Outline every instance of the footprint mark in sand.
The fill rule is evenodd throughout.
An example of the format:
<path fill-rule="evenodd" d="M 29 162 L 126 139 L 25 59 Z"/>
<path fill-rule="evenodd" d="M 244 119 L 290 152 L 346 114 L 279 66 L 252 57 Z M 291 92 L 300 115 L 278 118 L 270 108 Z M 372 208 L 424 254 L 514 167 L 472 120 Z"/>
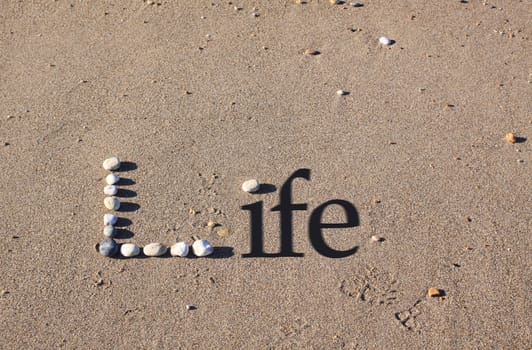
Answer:
<path fill-rule="evenodd" d="M 420 326 L 418 321 L 415 320 L 420 314 L 421 316 L 426 301 L 422 299 L 418 299 L 411 307 L 406 310 L 395 313 L 395 317 L 405 329 L 410 330 L 408 331 L 419 329 Z"/>
<path fill-rule="evenodd" d="M 395 303 L 397 290 L 395 288 L 397 281 L 388 273 L 383 271 L 379 271 L 375 268 L 365 268 L 364 272 L 357 274 L 353 277 L 348 279 L 343 279 L 340 283 L 339 287 L 341 292 L 349 297 L 351 297 L 371 305 L 389 305 Z"/>

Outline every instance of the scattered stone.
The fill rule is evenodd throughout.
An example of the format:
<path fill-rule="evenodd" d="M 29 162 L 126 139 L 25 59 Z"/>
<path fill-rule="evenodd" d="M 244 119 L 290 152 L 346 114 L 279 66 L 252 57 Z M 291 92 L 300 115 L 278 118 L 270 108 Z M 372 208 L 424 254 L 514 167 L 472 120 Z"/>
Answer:
<path fill-rule="evenodd" d="M 507 142 L 512 143 L 516 143 L 517 140 L 515 134 L 511 133 L 507 133 L 509 134 L 506 134 L 505 138 Z"/>
<path fill-rule="evenodd" d="M 350 6 L 355 7 L 363 7 L 364 5 L 363 3 L 359 2 L 352 2 L 351 1 Z"/>
<path fill-rule="evenodd" d="M 120 160 L 116 157 L 112 157 L 107 159 L 103 162 L 103 168 L 106 170 L 118 170 L 120 166 Z"/>
<path fill-rule="evenodd" d="M 373 201 L 373 204 L 377 204 L 381 203 L 381 200 L 379 199 L 373 199 L 372 203 Z"/>
<path fill-rule="evenodd" d="M 0 292 L 0 296 L 5 296 L 3 295 L 9 294 L 9 291 L 5 290 L 1 290 Z"/>
<path fill-rule="evenodd" d="M 120 207 L 120 200 L 116 197 L 112 196 L 114 197 L 106 197 L 104 200 L 104 204 L 107 209 L 112 210 L 118 210 Z"/>
<path fill-rule="evenodd" d="M 374 242 L 380 242 L 384 241 L 384 238 L 380 236 L 376 235 L 372 235 L 374 236 L 371 236 L 371 241 Z"/>
<path fill-rule="evenodd" d="M 522 159 L 518 159 L 517 162 L 520 163 L 524 163 L 524 160 Z"/>
<path fill-rule="evenodd" d="M 342 0 L 329 0 L 330 4 L 337 5 L 342 4 L 345 2 Z"/>
<path fill-rule="evenodd" d="M 211 221 L 209 221 L 206 226 L 207 226 L 207 227 L 212 229 L 213 228 L 217 225 L 215 222 Z"/>
<path fill-rule="evenodd" d="M 189 253 L 190 249 L 189 245 L 185 242 L 178 242 L 171 246 L 170 251 L 171 256 L 173 256 L 186 257 Z"/>
<path fill-rule="evenodd" d="M 206 240 L 197 240 L 193 243 L 192 247 L 193 251 L 196 256 L 201 257 L 207 256 L 213 253 L 214 249 L 210 243 Z"/>
<path fill-rule="evenodd" d="M 115 215 L 111 214 L 105 214 L 103 219 L 104 225 L 115 225 L 118 219 L 119 218 Z"/>
<path fill-rule="evenodd" d="M 379 38 L 379 43 L 383 45 L 388 46 L 392 45 L 394 42 L 395 41 L 384 36 Z"/>
<path fill-rule="evenodd" d="M 146 256 L 155 257 L 161 256 L 165 254 L 167 252 L 168 248 L 160 243 L 150 243 L 143 248 L 143 251 Z"/>
<path fill-rule="evenodd" d="M 429 288 L 428 292 L 428 296 L 431 297 L 443 297 L 443 291 L 437 288 Z"/>
<path fill-rule="evenodd" d="M 340 96 L 348 95 L 349 93 L 348 91 L 344 90 L 338 90 L 337 89 L 336 94 Z"/>
<path fill-rule="evenodd" d="M 259 13 L 255 12 L 254 12 L 250 15 L 253 17 L 258 17 L 261 15 Z"/>
<path fill-rule="evenodd" d="M 105 237 L 112 238 L 115 236 L 116 232 L 115 227 L 111 225 L 105 225 L 103 230 L 103 234 Z"/>
<path fill-rule="evenodd" d="M 251 179 L 244 182 L 241 187 L 244 192 L 251 193 L 257 192 L 260 188 L 260 183 L 255 179 Z"/>
<path fill-rule="evenodd" d="M 99 251 L 101 255 L 108 257 L 110 257 L 114 255 L 118 252 L 119 248 L 118 244 L 111 238 L 105 238 L 104 240 L 100 242 L 99 247 Z"/>
<path fill-rule="evenodd" d="M 311 49 L 306 49 L 304 52 L 305 55 L 314 56 L 319 55 L 320 53 L 319 51 Z"/>
<path fill-rule="evenodd" d="M 189 210 L 189 214 L 191 215 L 195 215 L 199 213 L 195 210 L 191 208 Z"/>
<path fill-rule="evenodd" d="M 472 222 L 472 218 L 468 216 L 466 217 L 465 218 L 466 222 Z"/>
<path fill-rule="evenodd" d="M 121 255 L 125 257 L 132 257 L 136 256 L 140 254 L 140 247 L 135 244 L 131 243 L 125 243 L 121 245 L 120 250 Z"/>
<path fill-rule="evenodd" d="M 220 229 L 216 231 L 217 235 L 221 237 L 227 237 L 231 236 L 231 231 L 228 229 Z"/>
<path fill-rule="evenodd" d="M 117 175 L 113 174 L 108 174 L 110 175 L 107 175 L 105 180 L 108 185 L 113 185 L 117 183 L 120 179 L 121 178 Z"/>
<path fill-rule="evenodd" d="M 15 117 L 11 115 L 7 115 L 6 119 L 9 120 Z"/>
<path fill-rule="evenodd" d="M 104 188 L 104 194 L 107 195 L 113 196 L 117 194 L 118 193 L 118 189 L 117 186 L 113 185 L 106 185 Z"/>
<path fill-rule="evenodd" d="M 192 310 L 196 310 L 197 308 L 196 306 L 192 305 L 186 305 L 186 309 L 190 311 Z"/>
<path fill-rule="evenodd" d="M 306 4 L 306 0 L 295 0 L 295 3 L 298 4 Z"/>

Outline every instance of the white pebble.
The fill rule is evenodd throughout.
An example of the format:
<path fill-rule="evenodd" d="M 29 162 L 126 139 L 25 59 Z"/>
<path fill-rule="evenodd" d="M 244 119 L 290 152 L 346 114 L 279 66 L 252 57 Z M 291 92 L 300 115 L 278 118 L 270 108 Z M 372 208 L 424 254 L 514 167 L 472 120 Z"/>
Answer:
<path fill-rule="evenodd" d="M 347 95 L 348 93 L 348 91 L 344 90 L 337 90 L 336 94 L 340 96 Z"/>
<path fill-rule="evenodd" d="M 120 162 L 118 158 L 116 157 L 112 157 L 105 160 L 104 160 L 103 164 L 103 168 L 106 170 L 118 170 L 120 166 Z"/>
<path fill-rule="evenodd" d="M 118 190 L 117 186 L 113 185 L 108 185 L 104 187 L 104 194 L 108 195 L 113 196 L 117 194 Z"/>
<path fill-rule="evenodd" d="M 189 251 L 189 245 L 185 242 L 178 242 L 173 245 L 172 245 L 170 249 L 170 253 L 172 256 L 176 256 L 185 257 L 188 255 Z"/>
<path fill-rule="evenodd" d="M 104 200 L 104 204 L 107 209 L 114 210 L 118 210 L 120 207 L 120 200 L 116 197 L 106 197 Z"/>
<path fill-rule="evenodd" d="M 111 214 L 105 214 L 103 219 L 104 225 L 115 225 L 118 219 L 119 218 L 115 215 Z"/>
<path fill-rule="evenodd" d="M 136 256 L 140 254 L 140 248 L 135 244 L 129 243 L 125 243 L 121 245 L 120 250 L 121 255 L 125 257 L 132 257 Z"/>
<path fill-rule="evenodd" d="M 166 246 L 165 246 L 160 243 L 150 243 L 143 248 L 143 251 L 146 256 L 155 257 L 164 255 L 167 251 L 168 250 Z"/>
<path fill-rule="evenodd" d="M 201 257 L 207 256 L 213 253 L 214 249 L 211 245 L 207 240 L 197 240 L 193 243 L 192 247 L 193 251 L 196 256 Z"/>
<path fill-rule="evenodd" d="M 371 241 L 374 242 L 380 242 L 384 241 L 384 238 L 380 236 L 376 235 L 374 235 L 371 237 Z"/>
<path fill-rule="evenodd" d="M 394 42 L 393 40 L 383 36 L 379 38 L 379 42 L 380 44 L 388 46 L 393 44 Z"/>
<path fill-rule="evenodd" d="M 117 175 L 113 174 L 110 174 L 106 176 L 106 183 L 109 185 L 113 185 L 117 183 L 120 179 L 121 178 Z"/>
<path fill-rule="evenodd" d="M 246 181 L 242 184 L 242 190 L 245 192 L 249 193 L 253 193 L 258 191 L 260 187 L 260 183 L 255 179 L 251 179 Z"/>
<path fill-rule="evenodd" d="M 105 225 L 104 229 L 103 230 L 103 235 L 110 238 L 114 237 L 115 233 L 115 229 L 114 226 L 110 225 Z"/>

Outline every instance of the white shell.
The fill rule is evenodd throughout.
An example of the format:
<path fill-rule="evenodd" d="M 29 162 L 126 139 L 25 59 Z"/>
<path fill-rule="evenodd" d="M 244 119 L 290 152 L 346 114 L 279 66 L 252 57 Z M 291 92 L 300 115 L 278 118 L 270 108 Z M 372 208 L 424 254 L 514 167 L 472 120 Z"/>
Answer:
<path fill-rule="evenodd" d="M 178 242 L 173 245 L 172 245 L 170 249 L 170 253 L 172 256 L 176 256 L 185 257 L 188 255 L 189 251 L 189 245 L 185 242 Z"/>
<path fill-rule="evenodd" d="M 338 90 L 337 89 L 336 94 L 340 96 L 346 95 L 349 93 L 345 90 Z"/>
<path fill-rule="evenodd" d="M 103 230 L 103 235 L 110 238 L 114 237 L 115 233 L 115 229 L 114 226 L 110 225 L 105 225 L 104 229 Z"/>
<path fill-rule="evenodd" d="M 146 256 L 155 257 L 164 255 L 167 252 L 168 248 L 160 243 L 150 243 L 143 248 L 143 251 Z"/>
<path fill-rule="evenodd" d="M 120 160 L 116 157 L 112 157 L 105 160 L 104 160 L 103 164 L 103 168 L 106 170 L 118 170 L 120 166 Z"/>
<path fill-rule="evenodd" d="M 125 243 L 121 245 L 120 250 L 121 255 L 123 255 L 125 257 L 132 257 L 136 256 L 140 254 L 140 248 L 135 244 L 129 243 Z"/>
<path fill-rule="evenodd" d="M 388 45 L 386 46 L 393 44 L 394 41 L 384 36 L 379 38 L 379 43 L 383 45 Z"/>
<path fill-rule="evenodd" d="M 213 253 L 214 249 L 211 245 L 207 240 L 197 240 L 193 243 L 192 247 L 193 251 L 196 256 L 201 257 L 207 256 Z"/>
<path fill-rule="evenodd" d="M 116 197 L 106 197 L 104 200 L 104 204 L 107 209 L 114 210 L 118 210 L 120 207 L 120 200 Z"/>
<path fill-rule="evenodd" d="M 260 183 L 255 179 L 251 179 L 244 182 L 241 187 L 243 191 L 249 193 L 253 193 L 258 191 L 260 187 Z"/>
<path fill-rule="evenodd" d="M 117 194 L 118 190 L 117 186 L 113 185 L 108 185 L 104 187 L 104 194 L 108 195 L 113 196 Z"/>
<path fill-rule="evenodd" d="M 105 179 L 107 184 L 109 185 L 113 185 L 117 183 L 120 179 L 121 178 L 117 175 L 113 174 L 108 174 Z"/>
<path fill-rule="evenodd" d="M 119 218 L 115 215 L 111 214 L 105 214 L 103 219 L 104 225 L 115 225 L 118 219 Z"/>

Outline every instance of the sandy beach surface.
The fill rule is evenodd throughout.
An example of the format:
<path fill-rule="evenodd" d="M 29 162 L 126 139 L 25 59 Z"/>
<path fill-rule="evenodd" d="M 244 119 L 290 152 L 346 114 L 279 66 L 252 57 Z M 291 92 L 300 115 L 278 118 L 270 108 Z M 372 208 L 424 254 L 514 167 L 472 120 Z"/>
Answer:
<path fill-rule="evenodd" d="M 290 1 L 0 1 L 0 349 L 530 349 L 531 342 L 531 221 L 532 51 L 532 2 L 525 0 L 409 1 L 363 1 L 362 7 L 311 0 L 301 3 Z M 124 162 L 120 171 L 121 229 L 117 242 L 172 244 L 195 236 L 209 240 L 217 249 L 209 258 L 105 258 L 94 247 L 103 237 L 105 159 L 116 155 Z M 298 169 L 310 169 L 310 180 L 295 179 L 292 184 L 292 203 L 307 203 L 307 210 L 292 211 L 293 250 L 304 257 L 242 257 L 250 251 L 250 211 L 240 207 L 262 201 L 265 252 L 279 252 L 280 212 L 270 210 L 279 204 L 282 184 Z M 361 224 L 355 227 L 323 229 L 324 242 L 335 250 L 358 248 L 357 252 L 345 258 L 330 258 L 318 253 L 309 240 L 309 216 L 319 205 L 333 199 L 343 199 L 355 206 Z M 264 193 L 250 194 L 240 191 L 242 182 L 252 177 L 266 184 Z M 341 207 L 329 206 L 321 222 L 340 223 L 346 219 Z M 428 288 L 438 288 L 443 297 L 427 297 Z M 378 43 L 382 35 L 395 41 L 390 47 Z M 517 135 L 515 144 L 504 139 L 507 132 Z M 214 230 L 204 227 L 209 220 L 221 225 Z"/>

